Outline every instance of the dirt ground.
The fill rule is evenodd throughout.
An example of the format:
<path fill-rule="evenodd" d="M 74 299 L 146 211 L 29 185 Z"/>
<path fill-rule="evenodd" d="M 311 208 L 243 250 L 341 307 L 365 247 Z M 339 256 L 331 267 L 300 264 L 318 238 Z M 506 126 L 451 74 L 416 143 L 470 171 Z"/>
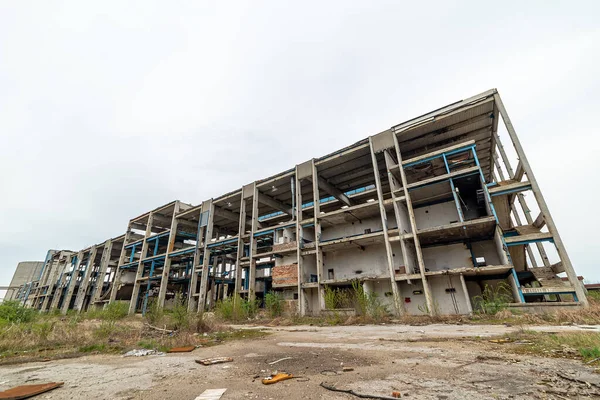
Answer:
<path fill-rule="evenodd" d="M 486 338 L 511 333 L 519 328 L 500 325 L 454 325 L 434 324 L 425 326 L 385 325 L 319 327 L 307 326 L 279 327 L 260 327 L 271 334 L 263 338 L 233 341 L 213 347 L 199 348 L 191 353 L 169 354 L 162 356 L 128 357 L 113 355 L 92 355 L 80 358 L 0 367 L 0 391 L 22 384 L 64 381 L 63 387 L 37 397 L 35 399 L 194 399 L 206 389 L 227 388 L 222 399 L 358 399 L 350 394 L 331 392 L 319 386 L 322 381 L 343 389 L 352 389 L 359 393 L 391 396 L 392 391 L 398 391 L 407 399 L 557 399 L 589 398 L 600 395 L 600 376 L 590 367 L 577 360 L 518 355 L 505 351 L 505 345 L 491 343 Z M 300 378 L 266 386 L 259 380 L 275 370 L 289 372 Z M 534 326 L 527 329 L 549 332 L 583 330 L 600 332 L 600 327 L 562 326 Z M 235 359 L 231 363 L 208 366 L 198 365 L 194 359 L 226 355 Z M 343 367 L 352 367 L 353 371 L 341 372 Z M 268 365 L 273 362 L 288 357 L 292 358 Z"/>

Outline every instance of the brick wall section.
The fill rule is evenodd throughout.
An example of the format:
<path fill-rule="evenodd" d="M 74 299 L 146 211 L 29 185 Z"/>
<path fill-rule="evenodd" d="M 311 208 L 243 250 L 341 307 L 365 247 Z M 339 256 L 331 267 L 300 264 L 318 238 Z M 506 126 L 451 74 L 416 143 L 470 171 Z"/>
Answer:
<path fill-rule="evenodd" d="M 294 249 L 296 249 L 297 243 L 296 245 L 296 241 L 292 241 L 290 242 L 281 244 L 277 244 L 273 245 L 273 251 L 284 251 Z"/>
<path fill-rule="evenodd" d="M 272 272 L 272 281 L 273 287 L 294 286 L 298 284 L 298 277 L 297 264 L 287 265 L 277 266 L 273 267 Z"/>

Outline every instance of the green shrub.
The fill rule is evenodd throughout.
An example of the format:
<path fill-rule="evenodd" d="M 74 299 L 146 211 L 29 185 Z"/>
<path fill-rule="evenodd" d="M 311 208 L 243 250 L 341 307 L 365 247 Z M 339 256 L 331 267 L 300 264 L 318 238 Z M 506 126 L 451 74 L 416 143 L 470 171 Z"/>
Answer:
<path fill-rule="evenodd" d="M 215 312 L 220 319 L 233 321 L 239 321 L 255 317 L 259 308 L 257 301 L 250 301 L 242 298 L 237 294 L 217 302 L 215 308 Z"/>
<path fill-rule="evenodd" d="M 367 316 L 376 320 L 381 320 L 388 312 L 387 308 L 382 303 L 376 293 L 370 293 L 364 290 L 364 288 L 361 282 L 357 280 L 353 280 L 352 283 L 354 303 L 354 307 L 358 315 L 363 316 Z"/>
<path fill-rule="evenodd" d="M 265 307 L 269 313 L 269 315 L 273 318 L 281 316 L 283 312 L 283 300 L 280 294 L 274 292 L 270 292 L 265 295 Z"/>
<path fill-rule="evenodd" d="M 163 318 L 164 314 L 162 308 L 158 306 L 158 303 L 155 298 L 150 298 L 147 305 L 146 311 L 144 316 L 150 325 L 155 325 L 161 322 Z"/>
<path fill-rule="evenodd" d="M 484 289 L 481 295 L 476 296 L 473 298 L 475 306 L 479 313 L 488 314 L 495 314 L 506 309 L 513 300 L 512 290 L 508 284 L 504 282 L 500 282 L 495 287 L 486 284 Z"/>
<path fill-rule="evenodd" d="M 354 307 L 354 302 L 353 293 L 347 289 L 337 288 L 334 289 L 326 285 L 325 284 L 324 291 L 324 298 L 326 309 L 334 310 L 335 309 L 351 308 Z"/>
<path fill-rule="evenodd" d="M 100 319 L 115 321 L 125 318 L 128 314 L 129 310 L 129 302 L 123 301 L 115 301 L 110 303 L 103 309 L 101 314 Z"/>
<path fill-rule="evenodd" d="M 600 350 L 597 346 L 592 348 L 580 348 L 579 351 L 584 360 L 596 360 L 600 358 Z"/>
<path fill-rule="evenodd" d="M 114 320 L 103 320 L 99 327 L 95 329 L 93 333 L 97 337 L 101 339 L 104 339 L 109 337 L 115 333 L 116 329 L 116 324 Z"/>
<path fill-rule="evenodd" d="M 187 305 L 187 301 L 179 291 L 175 296 L 174 303 L 173 307 L 169 310 L 173 325 L 173 329 L 177 330 L 189 328 L 190 324 L 190 316 L 188 312 Z"/>
<path fill-rule="evenodd" d="M 7 301 L 0 303 L 0 321 L 11 323 L 28 323 L 33 321 L 38 315 L 35 309 L 23 307 L 18 301 Z"/>
<path fill-rule="evenodd" d="M 324 300 L 326 309 L 332 310 L 336 308 L 336 290 L 333 289 L 326 285 L 324 287 Z"/>

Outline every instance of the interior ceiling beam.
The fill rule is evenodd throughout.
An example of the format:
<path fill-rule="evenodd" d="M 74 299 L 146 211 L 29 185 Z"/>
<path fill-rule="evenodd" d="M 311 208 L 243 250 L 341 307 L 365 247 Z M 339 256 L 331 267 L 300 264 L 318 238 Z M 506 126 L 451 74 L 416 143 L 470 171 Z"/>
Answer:
<path fill-rule="evenodd" d="M 474 130 L 457 136 L 445 136 L 440 135 L 436 137 L 432 137 L 425 141 L 421 141 L 421 143 L 414 143 L 410 142 L 401 144 L 400 146 L 403 158 L 411 158 L 422 153 L 435 151 L 451 145 L 455 143 L 470 140 L 480 141 L 491 136 L 491 131 L 490 126 L 488 126 L 483 128 Z"/>
<path fill-rule="evenodd" d="M 419 139 L 425 138 L 429 136 L 434 136 L 438 135 L 443 134 L 450 131 L 455 131 L 463 129 L 469 130 L 469 126 L 474 124 L 483 123 L 483 125 L 492 124 L 492 117 L 490 112 L 483 112 L 483 113 L 460 122 L 458 122 L 436 129 L 422 133 L 409 139 L 407 138 L 402 138 L 402 141 L 413 141 Z"/>
<path fill-rule="evenodd" d="M 445 112 L 441 109 L 432 112 L 410 121 L 405 122 L 392 128 L 393 132 L 399 135 L 399 139 L 406 140 L 410 140 L 416 137 L 429 128 L 428 125 L 443 124 L 448 120 L 460 114 L 467 114 L 471 111 L 480 108 L 486 108 L 486 105 L 493 102 L 494 98 L 490 96 L 486 98 L 480 97 L 470 104 L 468 100 L 466 103 L 471 105 L 460 106 L 450 111 Z M 417 132 L 416 136 L 409 136 L 409 134 Z M 465 101 L 462 102 L 464 105 Z"/>
<path fill-rule="evenodd" d="M 404 140 L 399 143 L 402 151 L 408 151 L 416 149 L 420 147 L 426 147 L 435 142 L 453 138 L 453 137 L 466 135 L 472 131 L 484 128 L 491 128 L 493 120 L 486 113 L 485 115 L 474 118 L 459 124 L 452 125 L 442 130 L 434 131 L 421 135 L 417 138 L 409 140 Z"/>
<path fill-rule="evenodd" d="M 326 180 L 320 177 L 317 177 L 319 187 L 324 190 L 337 199 L 345 204 L 345 205 L 350 206 L 354 205 L 354 202 L 350 199 L 340 190 L 336 187 L 331 184 Z"/>
<path fill-rule="evenodd" d="M 367 175 L 373 175 L 372 166 L 365 166 L 357 169 L 349 170 L 345 173 L 336 176 L 329 179 L 328 180 L 331 184 L 336 185 L 343 182 Z"/>
<path fill-rule="evenodd" d="M 170 227 L 172 220 L 172 218 L 163 216 L 161 215 L 154 215 L 153 218 L 153 222 L 157 222 L 161 224 L 165 224 L 169 227 Z M 178 225 L 192 228 L 193 229 L 197 230 L 198 226 L 198 224 L 193 222 L 182 219 L 177 219 L 177 221 Z"/>
<path fill-rule="evenodd" d="M 358 156 L 352 159 L 338 160 L 335 165 L 324 165 L 319 168 L 319 174 L 327 179 L 329 179 L 339 174 L 349 170 L 364 166 L 372 166 L 372 161 L 369 153 L 367 154 Z"/>
<path fill-rule="evenodd" d="M 265 194 L 258 192 L 258 201 L 263 204 L 283 212 L 288 215 L 293 216 L 293 212 L 292 208 L 288 205 Z"/>
<path fill-rule="evenodd" d="M 240 214 L 218 207 L 215 206 L 215 216 L 218 216 L 232 221 L 239 222 L 240 216 Z M 252 226 L 252 224 L 251 217 L 247 216 L 245 221 L 247 226 Z M 263 226 L 259 223 L 258 222 L 259 228 Z"/>

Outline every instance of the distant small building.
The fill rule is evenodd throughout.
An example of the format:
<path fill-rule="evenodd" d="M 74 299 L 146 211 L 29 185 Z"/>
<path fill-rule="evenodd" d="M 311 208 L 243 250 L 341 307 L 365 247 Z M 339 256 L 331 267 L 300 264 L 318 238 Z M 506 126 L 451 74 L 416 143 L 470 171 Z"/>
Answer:
<path fill-rule="evenodd" d="M 44 263 L 43 261 L 24 261 L 18 263 L 16 270 L 10 283 L 9 288 L 4 298 L 5 301 L 10 300 L 16 300 L 19 293 L 19 288 L 26 283 L 39 279 L 40 274 Z"/>

